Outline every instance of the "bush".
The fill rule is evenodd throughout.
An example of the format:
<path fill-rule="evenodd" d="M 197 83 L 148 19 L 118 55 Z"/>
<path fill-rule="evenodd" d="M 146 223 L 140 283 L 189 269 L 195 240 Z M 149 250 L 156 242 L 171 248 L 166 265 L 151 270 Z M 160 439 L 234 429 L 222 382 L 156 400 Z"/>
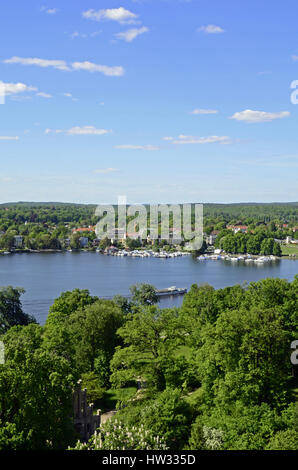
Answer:
<path fill-rule="evenodd" d="M 155 435 L 152 431 L 145 428 L 143 424 L 139 427 L 125 425 L 116 419 L 112 419 L 100 427 L 98 431 L 91 438 L 87 443 L 78 442 L 74 450 L 168 450 L 164 439 Z"/>
<path fill-rule="evenodd" d="M 266 447 L 265 450 L 298 450 L 298 432 L 294 430 L 290 429 L 289 429 L 285 431 L 281 431 L 277 432 Z"/>

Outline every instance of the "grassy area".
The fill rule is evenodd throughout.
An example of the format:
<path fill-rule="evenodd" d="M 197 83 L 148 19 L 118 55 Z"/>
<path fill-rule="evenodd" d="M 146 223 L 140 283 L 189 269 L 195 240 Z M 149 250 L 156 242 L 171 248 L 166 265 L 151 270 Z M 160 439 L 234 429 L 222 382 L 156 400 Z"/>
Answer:
<path fill-rule="evenodd" d="M 293 245 L 283 245 L 281 246 L 282 250 L 282 255 L 287 256 L 295 254 L 297 257 L 298 255 L 298 245 L 291 244 Z"/>
<path fill-rule="evenodd" d="M 96 408 L 97 408 L 101 409 L 103 413 L 104 412 L 110 411 L 115 409 L 118 400 L 124 400 L 129 399 L 129 398 L 134 396 L 137 391 L 137 387 L 126 387 L 128 388 L 118 389 L 113 389 L 107 390 L 104 394 L 103 398 L 96 403 Z"/>
<path fill-rule="evenodd" d="M 195 408 L 199 405 L 202 399 L 203 391 L 204 390 L 200 387 L 195 390 L 195 391 L 190 393 L 185 399 L 189 404 Z"/>

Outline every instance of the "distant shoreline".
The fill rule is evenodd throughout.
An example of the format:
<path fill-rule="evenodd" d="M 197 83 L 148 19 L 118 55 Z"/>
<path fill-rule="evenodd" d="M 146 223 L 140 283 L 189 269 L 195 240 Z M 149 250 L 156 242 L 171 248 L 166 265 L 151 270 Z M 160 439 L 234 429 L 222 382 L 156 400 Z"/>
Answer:
<path fill-rule="evenodd" d="M 25 249 L 23 250 L 18 250 L 10 252 L 0 252 L 0 256 L 4 256 L 16 254 L 54 254 L 61 253 L 59 254 L 74 253 L 76 254 L 81 253 L 94 253 L 98 255 L 110 256 L 108 254 L 104 253 L 99 253 L 92 249 L 88 250 L 83 250 L 75 249 L 71 251 L 71 252 L 67 250 L 49 249 L 35 250 Z M 291 260 L 296 261 L 298 260 L 298 256 L 294 256 L 284 255 L 285 256 L 278 257 L 275 259 L 280 260 L 287 259 Z M 225 254 L 231 256 L 235 257 L 239 256 L 243 256 L 243 254 L 235 254 L 227 253 Z M 263 255 L 251 255 L 253 259 Z M 188 254 L 192 254 L 189 251 Z"/>

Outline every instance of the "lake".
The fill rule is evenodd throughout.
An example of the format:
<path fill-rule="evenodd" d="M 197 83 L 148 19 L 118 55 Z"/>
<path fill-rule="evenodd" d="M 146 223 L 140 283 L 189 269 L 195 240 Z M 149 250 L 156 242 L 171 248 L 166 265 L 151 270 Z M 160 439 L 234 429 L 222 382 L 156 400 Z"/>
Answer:
<path fill-rule="evenodd" d="M 208 283 L 217 288 L 233 285 L 239 283 L 255 281 L 269 277 L 277 277 L 292 280 L 298 272 L 298 261 L 286 259 L 259 265 L 254 263 L 232 263 L 228 261 L 200 261 L 189 256 L 170 259 L 121 257 L 106 256 L 89 252 L 69 253 L 58 253 L 13 254 L 8 256 L 0 256 L 0 287 L 9 285 L 22 287 L 27 291 L 22 297 L 24 312 L 34 315 L 39 323 L 44 324 L 51 304 L 62 292 L 76 288 L 89 289 L 90 294 L 105 298 L 111 298 L 116 294 L 129 295 L 129 288 L 132 284 L 141 283 L 150 283 L 159 289 L 173 286 L 190 288 L 193 283 Z M 184 296 L 161 298 L 160 307 L 180 306 Z"/>

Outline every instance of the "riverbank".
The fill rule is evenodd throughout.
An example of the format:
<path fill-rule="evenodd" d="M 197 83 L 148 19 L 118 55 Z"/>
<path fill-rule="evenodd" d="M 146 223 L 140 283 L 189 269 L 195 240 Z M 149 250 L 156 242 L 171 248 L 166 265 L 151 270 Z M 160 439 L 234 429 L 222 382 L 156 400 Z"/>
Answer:
<path fill-rule="evenodd" d="M 39 250 L 25 249 L 16 249 L 9 251 L 1 250 L 0 254 L 5 256 L 15 254 L 52 254 L 79 253 L 90 253 L 99 254 L 107 256 L 115 256 L 123 257 L 144 258 L 148 257 L 159 258 L 173 258 L 185 256 L 193 256 L 196 252 L 184 251 L 174 251 L 170 252 L 161 250 L 159 252 L 148 249 L 132 250 L 110 250 L 106 251 L 93 248 L 89 249 L 83 248 L 85 249 L 66 249 L 62 250 L 54 249 L 43 249 Z M 224 253 L 218 255 L 213 251 L 211 252 L 207 252 L 199 256 L 198 259 L 233 259 L 238 258 L 238 260 L 245 259 L 257 259 L 263 255 L 257 255 Z M 298 255 L 294 254 L 285 254 L 280 257 L 269 255 L 270 259 L 280 260 L 284 259 L 293 260 L 298 260 Z"/>

